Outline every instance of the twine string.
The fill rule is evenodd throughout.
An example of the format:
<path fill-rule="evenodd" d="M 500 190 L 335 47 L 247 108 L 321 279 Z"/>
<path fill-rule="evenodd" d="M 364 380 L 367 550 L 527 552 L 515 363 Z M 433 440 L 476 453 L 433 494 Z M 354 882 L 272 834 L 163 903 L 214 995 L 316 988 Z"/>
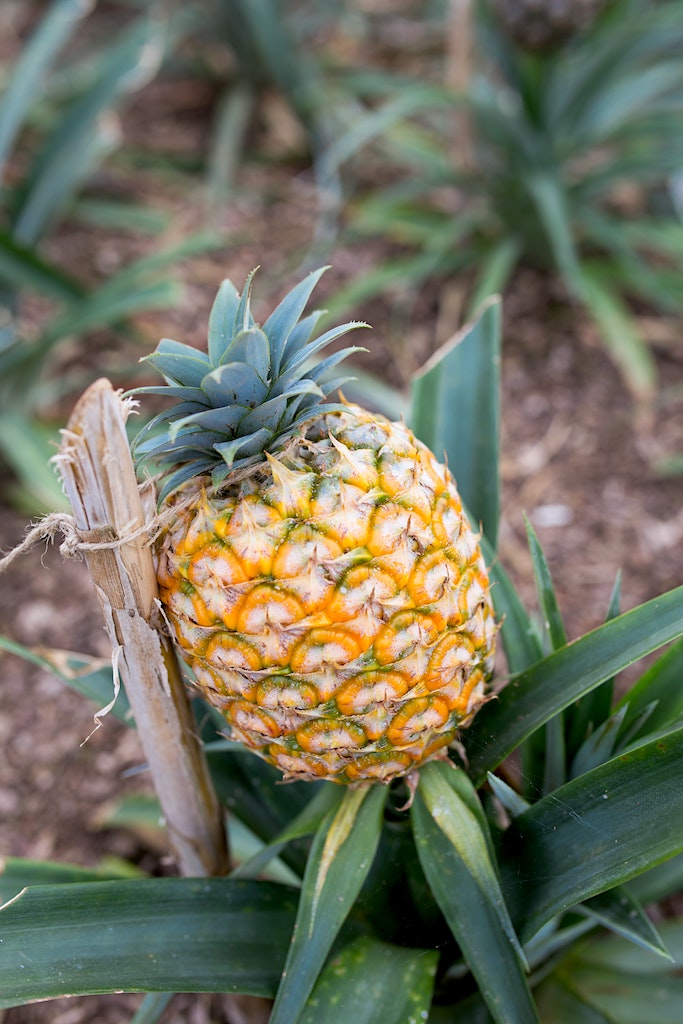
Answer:
<path fill-rule="evenodd" d="M 88 552 L 116 549 L 144 536 L 148 545 L 153 543 L 163 526 L 166 516 L 156 516 L 153 520 L 133 529 L 131 524 L 122 528 L 115 537 L 105 540 L 89 539 L 96 536 L 101 537 L 104 530 L 113 530 L 111 526 L 92 531 L 82 531 L 77 527 L 74 517 L 67 513 L 54 512 L 47 515 L 29 528 L 24 540 L 0 559 L 0 573 L 4 572 L 21 556 L 27 553 L 40 544 L 55 544 L 59 534 L 63 539 L 59 547 L 60 554 L 65 558 L 79 558 Z"/>

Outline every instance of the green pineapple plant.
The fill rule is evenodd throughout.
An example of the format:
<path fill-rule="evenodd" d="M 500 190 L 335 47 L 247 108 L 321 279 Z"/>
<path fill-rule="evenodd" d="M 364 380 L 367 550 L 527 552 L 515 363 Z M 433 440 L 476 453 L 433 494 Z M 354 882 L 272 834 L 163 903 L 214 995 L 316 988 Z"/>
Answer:
<path fill-rule="evenodd" d="M 194 713 L 211 784 L 227 814 L 228 834 L 248 830 L 254 844 L 217 877 L 119 879 L 69 866 L 9 860 L 0 879 L 0 1008 L 61 995 L 124 990 L 146 992 L 139 1019 L 162 1021 L 170 992 L 240 992 L 274 999 L 270 1024 L 358 1019 L 399 1024 L 415 1020 L 480 1022 L 641 1021 L 647 1019 L 654 988 L 662 994 L 662 1021 L 678 1022 L 683 994 L 675 966 L 683 960 L 683 923 L 673 916 L 655 925 L 643 905 L 679 892 L 683 879 L 682 748 L 683 587 L 620 615 L 616 590 L 603 625 L 568 643 L 546 561 L 531 526 L 528 535 L 541 615 L 528 613 L 497 556 L 500 308 L 495 300 L 413 381 L 410 430 L 342 402 L 323 403 L 337 385 L 325 375 L 349 350 L 316 361 L 317 353 L 350 325 L 315 336 L 316 315 L 303 312 L 318 272 L 292 290 L 261 327 L 251 315 L 250 290 L 223 284 L 210 319 L 207 354 L 166 340 L 151 358 L 177 403 L 139 436 L 136 456 L 163 468 L 156 572 L 172 635 L 194 678 Z M 629 689 L 614 684 L 620 672 L 647 654 L 660 653 Z M 75 683 L 102 697 L 112 679 L 101 671 Z M 379 544 L 390 525 L 400 525 L 387 552 Z M 435 455 L 445 451 L 459 490 Z M 491 679 L 495 645 L 504 652 Z"/>
<path fill-rule="evenodd" d="M 657 386 L 655 360 L 636 312 L 644 306 L 668 316 L 680 317 L 680 268 L 683 249 L 679 194 L 680 142 L 676 128 L 681 116 L 681 0 L 650 4 L 637 0 L 615 0 L 577 36 L 551 52 L 535 52 L 517 44 L 506 27 L 509 19 L 531 31 L 536 20 L 552 34 L 553 16 L 578 24 L 597 4 L 480 3 L 472 6 L 472 67 L 457 92 L 387 74 L 383 83 L 375 75 L 363 100 L 365 113 L 329 147 L 328 164 L 336 169 L 369 148 L 375 159 L 391 161 L 393 185 L 358 187 L 347 214 L 349 240 L 388 239 L 396 245 L 397 255 L 350 283 L 345 299 L 351 306 L 382 290 L 416 295 L 422 281 L 456 275 L 468 287 L 465 301 L 470 314 L 488 294 L 505 292 L 517 267 L 527 266 L 560 279 L 570 300 L 583 308 L 636 398 L 651 400 Z"/>
<path fill-rule="evenodd" d="M 47 461 L 59 428 L 50 418 L 54 404 L 83 385 L 76 371 L 52 373 L 61 352 L 76 338 L 98 330 L 129 330 L 132 316 L 178 303 L 181 287 L 168 273 L 170 264 L 216 247 L 218 238 L 203 231 L 158 247 L 154 253 L 136 258 L 100 281 L 67 266 L 51 245 L 63 220 L 157 235 L 171 227 L 171 218 L 164 213 L 98 196 L 96 175 L 123 143 L 118 116 L 133 95 L 157 75 L 180 33 L 178 23 L 154 5 L 132 16 L 93 53 L 91 43 L 84 55 L 83 35 L 93 31 L 87 20 L 92 6 L 82 0 L 52 0 L 31 26 L 31 33 L 11 67 L 1 69 L 7 85 L 0 100 L 0 187 L 3 198 L 0 225 L 0 461 L 11 470 L 17 485 L 9 489 L 16 503 L 33 511 L 59 508 L 64 498 Z M 40 321 L 32 325 L 36 300 Z M 61 53 L 71 46 L 67 60 Z"/>

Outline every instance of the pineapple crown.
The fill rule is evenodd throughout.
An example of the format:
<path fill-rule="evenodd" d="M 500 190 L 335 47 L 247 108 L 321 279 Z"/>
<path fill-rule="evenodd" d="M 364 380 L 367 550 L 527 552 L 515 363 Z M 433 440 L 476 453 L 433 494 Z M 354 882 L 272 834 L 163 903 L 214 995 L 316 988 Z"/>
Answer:
<path fill-rule="evenodd" d="M 214 487 L 219 485 L 230 472 L 257 464 L 312 419 L 342 407 L 325 402 L 325 398 L 351 378 L 347 376 L 327 379 L 328 372 L 351 354 L 363 349 L 352 345 L 315 362 L 313 357 L 338 337 L 355 328 L 369 326 L 361 322 L 347 322 L 313 338 L 322 309 L 302 316 L 310 295 L 327 266 L 312 272 L 289 292 L 261 327 L 251 313 L 252 270 L 241 296 L 229 279 L 222 282 L 209 317 L 208 353 L 169 339 L 162 339 L 154 352 L 144 359 L 163 375 L 167 384 L 137 388 L 133 393 L 159 394 L 177 399 L 177 404 L 153 418 L 133 440 L 133 454 L 138 465 L 153 463 L 165 474 L 160 500 L 191 478 L 210 473 Z"/>

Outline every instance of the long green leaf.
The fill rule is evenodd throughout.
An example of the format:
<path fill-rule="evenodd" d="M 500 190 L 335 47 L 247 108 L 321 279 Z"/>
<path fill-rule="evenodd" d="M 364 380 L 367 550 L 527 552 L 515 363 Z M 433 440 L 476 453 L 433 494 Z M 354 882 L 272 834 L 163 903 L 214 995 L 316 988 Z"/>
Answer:
<path fill-rule="evenodd" d="M 524 972 L 521 949 L 511 924 L 480 817 L 472 812 L 469 802 L 460 797 L 445 774 L 454 770 L 443 765 L 429 764 L 422 769 L 412 812 L 412 822 L 419 858 L 431 889 L 461 949 L 491 1014 L 498 1024 L 531 1024 L 537 1017 Z"/>
<path fill-rule="evenodd" d="M 2 953 L 0 960 L 0 1009 L 58 996 L 118 991 L 231 991 L 272 997 L 278 982 L 294 921 L 296 898 L 290 889 L 273 883 L 217 879 L 158 878 L 29 888 L 0 910 Z"/>
<path fill-rule="evenodd" d="M 50 65 L 81 17 L 88 13 L 91 5 L 85 0 L 53 0 L 47 12 L 40 22 L 14 69 L 11 79 L 5 91 L 0 109 L 0 175 L 14 140 L 30 106 L 35 100 L 45 74 Z"/>
<path fill-rule="evenodd" d="M 621 971 L 607 970 L 590 965 L 572 964 L 570 974 L 567 970 L 567 979 L 571 978 L 571 985 L 587 1003 L 620 1024 L 679 1024 L 683 1017 L 683 978 L 627 974 Z"/>
<path fill-rule="evenodd" d="M 584 299 L 600 330 L 608 350 L 636 396 L 643 399 L 653 396 L 656 380 L 656 370 L 653 356 L 647 346 L 633 317 L 616 292 L 610 288 L 595 269 L 585 265 L 582 269 Z"/>
<path fill-rule="evenodd" d="M 604 681 L 645 655 L 683 634 L 683 587 L 679 587 L 606 623 L 539 662 L 512 680 L 499 694 L 498 699 L 483 707 L 463 737 L 470 761 L 470 776 L 479 783 L 483 783 L 487 771 L 491 771 L 528 736 L 557 713 Z"/>
<path fill-rule="evenodd" d="M 671 958 L 657 930 L 639 902 L 626 887 L 621 886 L 599 894 L 585 901 L 576 908 L 577 912 L 599 922 L 615 934 L 620 935 L 639 946 L 670 960 Z"/>
<path fill-rule="evenodd" d="M 499 514 L 499 427 L 500 405 L 499 380 L 500 345 L 500 302 L 494 298 L 484 305 L 477 320 L 467 326 L 451 341 L 434 355 L 412 382 L 411 411 L 409 421 L 417 436 L 440 457 L 444 451 L 456 479 L 462 499 L 475 521 L 481 523 L 485 535 L 495 551 L 497 539 Z"/>
<path fill-rule="evenodd" d="M 297 1019 L 316 982 L 328 954 L 369 872 L 381 834 L 383 809 L 387 794 L 385 787 L 376 786 L 363 790 L 347 790 L 339 806 L 328 814 L 315 836 L 304 877 L 294 934 L 269 1024 L 290 1024 Z"/>
<path fill-rule="evenodd" d="M 365 936 L 361 936 L 333 957 L 320 977 L 297 1024 L 361 1024 L 376 1024 L 381 1015 L 382 1024 L 405 1024 L 409 1021 L 427 1020 L 438 959 L 438 952 L 416 949 L 408 949 L 387 944 Z"/>
<path fill-rule="evenodd" d="M 91 700 L 100 708 L 107 706 L 114 695 L 114 684 L 111 664 L 100 659 L 67 651 L 51 649 L 41 649 L 39 653 L 23 646 L 10 639 L 0 635 L 0 648 L 18 656 L 59 677 L 67 686 Z M 132 724 L 129 702 L 122 687 L 110 712 L 119 720 Z"/>
<path fill-rule="evenodd" d="M 85 291 L 80 284 L 57 267 L 40 258 L 33 247 L 20 245 L 6 232 L 0 230 L 0 281 L 18 290 L 26 289 L 36 291 L 50 298 L 62 301 L 72 301 L 83 297 Z"/>
<path fill-rule="evenodd" d="M 655 731 L 677 721 L 683 713 L 683 638 L 674 643 L 643 675 L 622 698 L 617 705 L 617 709 L 625 709 L 622 733 L 626 732 L 646 710 L 651 709 L 641 728 L 636 732 L 635 736 Z"/>
<path fill-rule="evenodd" d="M 620 756 L 569 783 L 544 798 L 516 818 L 505 836 L 505 855 L 502 859 L 504 891 L 522 939 L 528 939 L 555 915 L 584 900 L 623 883 L 683 850 L 683 729 Z"/>
<path fill-rule="evenodd" d="M 492 586 L 491 591 L 497 620 L 500 624 L 500 633 L 502 638 L 509 670 L 513 674 L 521 673 L 540 660 L 543 654 L 540 639 L 514 585 L 484 536 L 482 546 Z"/>
<path fill-rule="evenodd" d="M 149 47 L 157 49 L 161 40 L 157 24 L 150 18 L 142 17 L 102 59 L 98 68 L 98 77 L 84 95 L 78 99 L 57 124 L 35 165 L 27 185 L 27 194 L 15 221 L 13 235 L 21 242 L 28 244 L 37 242 L 52 218 L 69 198 L 81 180 L 89 162 L 87 154 L 94 158 L 99 148 L 92 145 L 100 130 L 98 119 L 131 87 L 141 85 L 155 65 L 150 59 Z M 80 159 L 73 159 L 78 152 Z"/>
<path fill-rule="evenodd" d="M 147 994 L 129 1024 L 158 1024 L 171 1001 L 175 993 L 165 993 L 159 992 Z"/>
<path fill-rule="evenodd" d="M 8 857 L 0 861 L 0 906 L 11 899 L 28 886 L 43 885 L 54 885 L 108 881 L 130 876 L 130 871 L 125 873 L 112 867 L 111 869 L 100 869 L 84 868 L 74 865 L 52 861 L 42 861 L 22 858 Z M 131 864 L 131 870 L 138 871 Z"/>
<path fill-rule="evenodd" d="M 553 974 L 541 985 L 536 994 L 539 1011 L 543 1024 L 621 1024 L 612 1016 L 607 1016 L 589 1003 L 562 979 Z"/>

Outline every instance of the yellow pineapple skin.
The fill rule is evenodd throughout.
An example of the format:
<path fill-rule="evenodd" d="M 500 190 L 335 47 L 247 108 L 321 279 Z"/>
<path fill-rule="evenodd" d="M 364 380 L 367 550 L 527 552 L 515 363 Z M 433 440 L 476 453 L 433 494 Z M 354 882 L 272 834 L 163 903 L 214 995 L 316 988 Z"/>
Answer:
<path fill-rule="evenodd" d="M 465 516 L 452 476 L 407 428 L 349 404 L 348 410 L 323 415 L 275 457 L 211 494 L 207 479 L 192 481 L 166 500 L 174 515 L 158 546 L 158 573 L 162 599 L 180 650 L 205 698 L 223 713 L 231 736 L 279 768 L 287 779 L 325 779 L 340 783 L 389 782 L 440 754 L 485 700 L 495 652 L 496 630 L 487 574 L 478 541 Z"/>

